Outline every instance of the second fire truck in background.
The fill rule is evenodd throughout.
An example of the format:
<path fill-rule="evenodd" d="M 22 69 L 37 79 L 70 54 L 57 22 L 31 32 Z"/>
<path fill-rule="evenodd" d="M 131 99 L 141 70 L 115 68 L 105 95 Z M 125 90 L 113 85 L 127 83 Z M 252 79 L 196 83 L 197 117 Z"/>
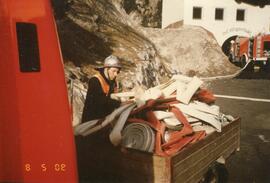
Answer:
<path fill-rule="evenodd" d="M 270 34 L 260 34 L 258 35 L 250 38 L 246 37 L 236 37 L 236 39 L 231 41 L 230 53 L 229 57 L 231 62 L 232 62 L 239 66 L 243 67 L 248 63 L 249 63 L 249 67 L 247 68 L 253 69 L 255 65 L 270 71 Z"/>

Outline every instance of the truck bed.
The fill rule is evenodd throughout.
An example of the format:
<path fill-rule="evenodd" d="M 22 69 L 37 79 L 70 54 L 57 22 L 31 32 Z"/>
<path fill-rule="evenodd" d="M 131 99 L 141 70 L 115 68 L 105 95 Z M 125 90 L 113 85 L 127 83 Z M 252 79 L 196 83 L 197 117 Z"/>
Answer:
<path fill-rule="evenodd" d="M 194 183 L 195 182 L 199 182 L 209 168 L 218 158 L 222 156 L 226 159 L 235 151 L 239 149 L 240 145 L 240 120 L 239 118 L 222 128 L 222 133 L 215 132 L 206 136 L 206 138 L 186 147 L 186 148 L 175 154 L 169 157 L 163 157 L 136 150 L 129 149 L 121 153 L 120 149 L 112 147 L 104 148 L 100 149 L 100 155 L 89 153 L 94 160 L 103 163 L 98 166 L 103 175 L 110 175 L 113 177 L 117 177 L 118 182 L 147 182 L 162 183 L 179 182 L 183 183 L 188 182 Z"/>

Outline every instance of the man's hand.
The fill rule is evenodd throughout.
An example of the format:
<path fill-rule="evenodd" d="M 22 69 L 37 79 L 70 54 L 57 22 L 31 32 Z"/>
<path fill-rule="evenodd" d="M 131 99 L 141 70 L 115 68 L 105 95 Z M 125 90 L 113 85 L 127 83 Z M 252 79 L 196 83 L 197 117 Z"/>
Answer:
<path fill-rule="evenodd" d="M 134 94 L 135 96 L 134 92 L 125 92 L 121 93 L 114 93 L 110 95 L 111 98 L 122 102 L 128 101 L 131 99 L 129 98 L 134 98 Z"/>
<path fill-rule="evenodd" d="M 116 100 L 121 101 L 121 98 L 119 97 L 115 94 L 111 94 L 110 97 L 112 99 Z"/>
<path fill-rule="evenodd" d="M 121 106 L 128 104 L 134 103 L 134 100 L 127 100 L 129 101 L 125 101 L 121 103 Z"/>

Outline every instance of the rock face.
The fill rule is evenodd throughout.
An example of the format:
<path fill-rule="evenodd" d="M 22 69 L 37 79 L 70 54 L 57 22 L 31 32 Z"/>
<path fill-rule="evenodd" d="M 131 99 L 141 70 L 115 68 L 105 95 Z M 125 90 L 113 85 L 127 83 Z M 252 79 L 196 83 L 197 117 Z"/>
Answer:
<path fill-rule="evenodd" d="M 111 54 L 118 56 L 123 64 L 123 71 L 120 76 L 122 89 L 130 89 L 137 85 L 141 85 L 147 88 L 154 86 L 165 80 L 175 71 L 179 71 L 185 74 L 196 74 L 200 76 L 209 76 L 229 73 L 234 72 L 235 67 L 231 65 L 224 55 L 214 39 L 207 31 L 199 28 L 189 27 L 185 27 L 177 29 L 145 29 L 138 25 L 138 21 L 134 21 L 134 17 L 132 12 L 144 12 L 145 19 L 148 11 L 151 11 L 139 9 L 143 7 L 154 10 L 150 14 L 154 16 L 154 11 L 159 11 L 161 0 L 146 1 L 140 0 L 133 1 L 127 0 L 67 0 L 63 1 L 53 0 L 62 51 L 65 62 L 72 62 L 75 66 L 80 67 L 83 72 L 91 76 L 95 67 L 102 64 L 104 58 Z M 147 25 L 156 25 L 156 23 L 151 23 L 155 18 L 149 18 Z M 142 25 L 146 25 L 142 19 Z"/>
<path fill-rule="evenodd" d="M 143 26 L 144 27 L 161 28 L 161 18 L 162 12 L 161 14 L 162 6 L 162 0 L 121 0 L 120 4 L 131 18 L 134 21 L 138 24 Z"/>
<path fill-rule="evenodd" d="M 211 33 L 204 29 L 200 27 L 192 26 L 182 26 L 176 29 L 153 29 L 145 28 L 141 29 L 145 36 L 147 36 L 155 45 L 160 55 L 165 58 L 168 63 L 175 72 L 179 72 L 187 75 L 191 75 L 195 74 L 198 76 L 202 76 L 204 77 L 222 75 L 231 74 L 239 70 L 229 62 L 227 57 L 223 53 L 218 44 Z"/>
<path fill-rule="evenodd" d="M 121 7 L 120 3 L 109 1 L 83 0 L 73 0 L 66 4 L 65 5 L 66 11 L 62 17 L 57 20 L 57 22 L 61 45 L 64 59 L 73 62 L 76 66 L 85 67 L 83 70 L 91 75 L 93 69 L 92 68 L 103 63 L 104 58 L 111 54 L 118 56 L 122 62 L 123 66 L 123 74 L 119 77 L 126 82 L 121 82 L 124 89 L 132 88 L 136 85 L 142 85 L 147 88 L 160 83 L 168 74 L 167 70 L 156 50 L 154 44 L 150 41 L 137 29 L 131 27 L 136 27 L 136 24 L 129 17 Z"/>

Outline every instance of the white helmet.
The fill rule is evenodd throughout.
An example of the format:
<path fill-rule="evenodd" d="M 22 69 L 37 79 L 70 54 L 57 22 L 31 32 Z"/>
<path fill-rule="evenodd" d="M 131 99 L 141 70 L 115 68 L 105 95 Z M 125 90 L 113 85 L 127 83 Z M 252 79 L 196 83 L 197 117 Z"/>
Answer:
<path fill-rule="evenodd" d="M 119 60 L 116 56 L 112 55 L 111 55 L 109 56 L 106 58 L 105 57 L 104 63 L 104 67 L 103 65 L 104 69 L 106 67 L 114 67 L 122 69 L 120 68 L 122 67 Z"/>

